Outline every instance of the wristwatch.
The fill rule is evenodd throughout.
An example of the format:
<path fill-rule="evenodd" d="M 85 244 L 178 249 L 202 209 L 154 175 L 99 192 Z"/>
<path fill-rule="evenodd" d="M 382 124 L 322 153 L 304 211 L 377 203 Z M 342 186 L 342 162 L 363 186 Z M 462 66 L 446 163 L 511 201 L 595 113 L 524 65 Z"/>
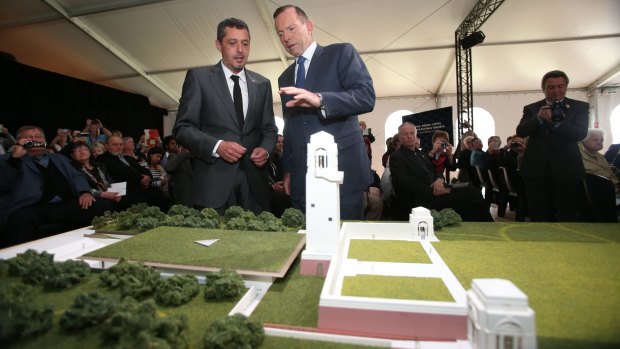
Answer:
<path fill-rule="evenodd" d="M 91 189 L 91 194 L 95 197 L 100 197 L 101 193 L 101 191 L 97 189 Z"/>
<path fill-rule="evenodd" d="M 321 93 L 316 93 L 316 94 L 319 98 L 320 102 L 319 109 L 323 111 L 325 110 L 324 102 L 323 97 Z"/>

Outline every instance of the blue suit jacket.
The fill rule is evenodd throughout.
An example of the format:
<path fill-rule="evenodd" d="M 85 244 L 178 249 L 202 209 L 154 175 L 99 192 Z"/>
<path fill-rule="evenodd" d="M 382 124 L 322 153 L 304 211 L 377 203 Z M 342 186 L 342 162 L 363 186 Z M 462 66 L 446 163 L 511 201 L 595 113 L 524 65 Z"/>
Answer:
<path fill-rule="evenodd" d="M 0 231 L 1 231 L 9 215 L 15 210 L 23 207 L 32 206 L 38 204 L 43 192 L 43 178 L 36 165 L 32 156 L 25 156 L 18 160 L 18 167 L 14 168 L 8 162 L 12 154 L 0 155 Z M 86 179 L 82 176 L 80 172 L 73 167 L 70 161 L 66 156 L 59 154 L 48 154 L 50 160 L 67 180 L 76 199 L 81 192 L 90 192 L 90 187 Z"/>
<path fill-rule="evenodd" d="M 545 99 L 524 107 L 522 118 L 515 132 L 522 137 L 529 137 L 523 157 L 523 161 L 519 171 L 522 176 L 528 178 L 541 178 L 545 176 L 548 167 L 553 180 L 570 181 L 581 180 L 586 175 L 578 146 L 578 142 L 586 137 L 588 128 L 588 113 L 589 107 L 588 103 L 567 98 L 564 98 L 565 112 L 565 119 L 556 127 L 544 123 L 540 123 L 537 116 L 539 109 L 546 104 Z"/>
<path fill-rule="evenodd" d="M 246 155 L 239 161 L 245 161 L 245 169 L 248 180 L 256 199 L 263 207 L 267 208 L 271 189 L 268 183 L 267 167 L 257 168 L 249 158 L 255 147 L 264 147 L 270 154 L 275 144 L 277 133 L 274 119 L 272 93 L 270 81 L 261 75 L 245 69 L 248 87 L 248 108 L 243 128 L 238 123 L 231 94 L 230 94 L 222 66 L 219 63 L 213 66 L 190 69 L 186 75 L 176 123 L 172 131 L 178 143 L 189 150 L 195 156 L 193 164 L 193 204 L 205 207 L 222 207 L 232 191 L 239 162 L 231 164 L 220 158 L 212 156 L 213 150 L 219 139 L 239 143 L 247 149 Z"/>
<path fill-rule="evenodd" d="M 335 44 L 324 47 L 317 45 L 306 75 L 304 89 L 322 94 L 324 102 L 326 117 L 323 117 L 319 109 L 297 107 L 288 109 L 284 104 L 292 98 L 282 94 L 282 105 L 285 124 L 283 133 L 284 139 L 284 151 L 281 164 L 283 172 L 291 172 L 291 199 L 305 204 L 305 175 L 307 171 L 307 145 L 312 134 L 323 130 L 333 135 L 338 147 L 338 169 L 344 172 L 344 179 L 340 194 L 348 194 L 366 188 L 373 181 L 368 157 L 359 125 L 358 115 L 372 111 L 375 103 L 375 94 L 372 80 L 363 61 L 351 44 Z M 294 86 L 295 64 L 291 64 L 278 79 L 279 87 Z"/>

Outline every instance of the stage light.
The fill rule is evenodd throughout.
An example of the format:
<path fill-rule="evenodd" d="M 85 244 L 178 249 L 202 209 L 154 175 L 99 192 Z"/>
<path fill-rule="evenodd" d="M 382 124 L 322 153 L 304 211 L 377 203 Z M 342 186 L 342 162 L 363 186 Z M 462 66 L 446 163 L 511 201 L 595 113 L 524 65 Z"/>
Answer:
<path fill-rule="evenodd" d="M 477 31 L 470 34 L 464 38 L 460 40 L 460 43 L 462 47 L 462 49 L 466 50 L 470 48 L 483 42 L 485 38 L 485 34 L 481 31 Z"/>

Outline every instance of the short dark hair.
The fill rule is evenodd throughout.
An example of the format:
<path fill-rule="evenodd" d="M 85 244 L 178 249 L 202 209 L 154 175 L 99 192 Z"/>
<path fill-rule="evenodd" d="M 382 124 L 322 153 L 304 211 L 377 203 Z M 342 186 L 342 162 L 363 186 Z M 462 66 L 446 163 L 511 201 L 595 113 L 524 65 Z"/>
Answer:
<path fill-rule="evenodd" d="M 28 126 L 23 126 L 18 129 L 16 135 L 17 138 L 19 138 L 23 132 L 33 130 L 37 130 L 43 134 L 43 136 L 45 136 L 45 132 L 44 131 L 41 127 L 33 125 L 26 125 Z"/>
<path fill-rule="evenodd" d="M 167 148 L 170 142 L 170 141 L 174 140 L 176 141 L 175 137 L 173 135 L 169 135 L 165 137 L 164 138 L 162 142 L 164 146 L 165 147 Z"/>
<path fill-rule="evenodd" d="M 227 18 L 219 23 L 217 29 L 217 40 L 221 43 L 225 35 L 225 30 L 228 26 L 230 28 L 243 29 L 247 30 L 249 37 L 250 35 L 250 31 L 248 25 L 243 21 L 239 19 L 233 18 Z"/>
<path fill-rule="evenodd" d="M 300 7 L 293 5 L 284 5 L 275 10 L 273 17 L 274 19 L 280 14 L 288 9 L 293 8 L 294 8 L 299 18 L 304 22 L 308 20 L 308 16 L 306 14 Z"/>
<path fill-rule="evenodd" d="M 557 70 L 552 70 L 554 71 L 547 72 L 543 77 L 541 81 L 541 87 L 544 91 L 546 80 L 550 78 L 556 78 L 560 77 L 564 78 L 567 87 L 569 83 L 569 79 L 567 75 L 563 71 Z"/>

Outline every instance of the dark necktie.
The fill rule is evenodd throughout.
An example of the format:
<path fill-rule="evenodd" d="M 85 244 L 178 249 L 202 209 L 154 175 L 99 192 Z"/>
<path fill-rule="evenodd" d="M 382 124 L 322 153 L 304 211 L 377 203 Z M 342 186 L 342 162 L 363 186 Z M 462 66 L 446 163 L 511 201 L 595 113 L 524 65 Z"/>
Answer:
<path fill-rule="evenodd" d="M 305 84 L 305 68 L 304 63 L 306 59 L 302 56 L 297 57 L 297 72 L 295 86 L 299 88 L 303 88 Z"/>
<path fill-rule="evenodd" d="M 239 76 L 235 75 L 231 75 L 231 79 L 234 81 L 233 94 L 233 98 L 234 102 L 235 110 L 239 124 L 241 129 L 243 128 L 244 122 L 243 104 L 241 90 L 239 82 Z"/>

